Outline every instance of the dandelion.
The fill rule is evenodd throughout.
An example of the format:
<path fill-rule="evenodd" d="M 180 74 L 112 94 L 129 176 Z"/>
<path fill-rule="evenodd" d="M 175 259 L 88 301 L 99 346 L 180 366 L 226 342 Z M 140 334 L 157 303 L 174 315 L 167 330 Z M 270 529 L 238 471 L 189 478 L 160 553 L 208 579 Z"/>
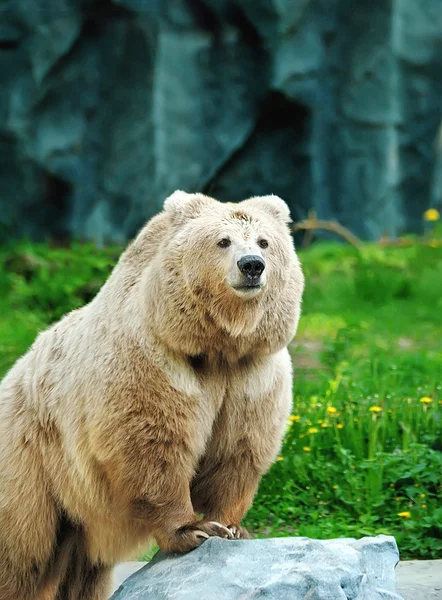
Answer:
<path fill-rule="evenodd" d="M 402 518 L 409 518 L 411 517 L 411 513 L 408 511 L 402 511 L 404 512 L 397 513 L 397 517 L 398 516 Z"/>
<path fill-rule="evenodd" d="M 318 433 L 319 430 L 315 427 L 311 427 L 307 430 L 307 434 L 314 434 Z"/>
<path fill-rule="evenodd" d="M 337 413 L 337 409 L 336 408 L 332 406 L 328 406 L 327 409 L 327 413 L 331 416 L 336 414 Z"/>
<path fill-rule="evenodd" d="M 421 507 L 421 508 L 426 509 L 427 507 L 427 505 L 426 504 L 422 504 Z"/>
<path fill-rule="evenodd" d="M 344 426 L 344 424 L 342 423 L 338 423 L 337 426 L 338 429 L 342 429 Z"/>
<path fill-rule="evenodd" d="M 321 428 L 327 428 L 330 426 L 326 423 L 322 422 L 321 424 Z"/>
<path fill-rule="evenodd" d="M 426 496 L 426 494 L 425 493 L 421 493 L 420 496 L 420 498 L 425 498 Z"/>
<path fill-rule="evenodd" d="M 432 398 L 428 397 L 422 397 L 421 399 L 420 397 L 420 402 L 424 404 L 429 404 L 433 402 Z"/>
<path fill-rule="evenodd" d="M 284 457 L 283 456 L 279 456 L 278 458 L 277 456 L 277 461 L 280 462 L 280 461 L 284 461 Z"/>
<path fill-rule="evenodd" d="M 337 485 L 333 485 L 333 487 L 332 485 L 333 489 L 337 490 L 339 486 Z"/>
<path fill-rule="evenodd" d="M 318 421 L 319 422 L 317 423 L 322 425 L 323 423 L 323 419 L 319 419 Z"/>
<path fill-rule="evenodd" d="M 294 422 L 299 422 L 301 419 L 302 418 L 298 415 L 292 415 L 289 417 L 289 421 L 293 423 Z"/>
<path fill-rule="evenodd" d="M 436 221 L 440 219 L 440 214 L 438 210 L 434 208 L 429 208 L 431 209 L 426 210 L 423 215 L 424 220 L 429 221 Z"/>
<path fill-rule="evenodd" d="M 375 405 L 374 405 L 369 408 L 369 410 L 370 412 L 375 413 L 380 413 L 382 411 L 382 407 Z"/>
<path fill-rule="evenodd" d="M 310 452 L 311 450 L 311 448 L 307 446 L 304 446 L 303 448 L 304 452 Z"/>

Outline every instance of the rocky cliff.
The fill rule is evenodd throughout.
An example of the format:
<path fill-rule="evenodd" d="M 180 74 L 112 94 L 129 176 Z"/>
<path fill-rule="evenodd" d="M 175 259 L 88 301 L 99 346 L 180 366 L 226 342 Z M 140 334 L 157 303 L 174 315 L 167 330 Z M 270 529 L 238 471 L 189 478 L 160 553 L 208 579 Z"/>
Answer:
<path fill-rule="evenodd" d="M 364 239 L 420 230 L 423 210 L 442 201 L 442 182 L 439 131 L 442 109 L 442 1 L 433 0 L 112 0 L 6 0 L 0 7 L 0 237 L 14 236 L 95 238 L 98 242 L 126 240 L 160 207 L 165 196 L 174 189 L 201 190 L 223 200 L 237 200 L 253 194 L 278 193 L 290 203 L 295 220 L 304 217 L 311 208 L 324 219 L 336 218 Z"/>

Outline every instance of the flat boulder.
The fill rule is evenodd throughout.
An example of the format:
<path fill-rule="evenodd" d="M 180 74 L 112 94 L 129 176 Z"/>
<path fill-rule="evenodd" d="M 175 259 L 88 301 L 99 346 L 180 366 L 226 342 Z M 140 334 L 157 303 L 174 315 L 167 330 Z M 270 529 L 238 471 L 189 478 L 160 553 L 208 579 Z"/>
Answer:
<path fill-rule="evenodd" d="M 127 579 L 112 596 L 112 600 L 167 600 L 247 600 L 255 598 L 282 600 L 403 600 L 396 592 L 395 577 L 395 568 L 400 558 L 394 537 L 381 536 L 352 539 L 315 540 L 307 538 L 282 538 L 236 541 L 211 538 L 196 550 L 184 555 L 158 553 L 151 562 Z"/>

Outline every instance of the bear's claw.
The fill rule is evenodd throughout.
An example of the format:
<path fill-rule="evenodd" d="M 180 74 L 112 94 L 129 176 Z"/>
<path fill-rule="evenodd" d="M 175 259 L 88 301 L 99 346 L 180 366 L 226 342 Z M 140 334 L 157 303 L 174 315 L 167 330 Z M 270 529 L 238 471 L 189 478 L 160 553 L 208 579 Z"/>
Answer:
<path fill-rule="evenodd" d="M 239 539 L 249 539 L 249 535 L 247 531 L 244 527 L 235 525 L 229 525 L 228 528 L 231 532 L 234 539 L 238 540 Z"/>
<path fill-rule="evenodd" d="M 172 543 L 168 545 L 168 550 L 174 552 L 186 552 L 196 548 L 201 545 L 204 541 L 210 537 L 219 537 L 229 539 L 234 539 L 234 534 L 230 529 L 215 521 L 198 521 L 198 522 L 183 526 L 176 531 L 174 539 Z"/>

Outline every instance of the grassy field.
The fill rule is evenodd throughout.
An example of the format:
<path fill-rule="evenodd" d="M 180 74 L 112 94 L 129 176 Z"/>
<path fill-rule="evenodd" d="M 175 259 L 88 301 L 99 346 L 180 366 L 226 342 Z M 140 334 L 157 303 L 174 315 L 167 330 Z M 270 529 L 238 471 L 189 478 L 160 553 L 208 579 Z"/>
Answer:
<path fill-rule="evenodd" d="M 442 559 L 442 248 L 415 244 L 408 247 L 382 248 L 367 245 L 360 252 L 348 247 L 320 244 L 301 254 L 307 282 L 302 321 L 292 350 L 295 367 L 294 407 L 281 456 L 262 483 L 257 499 L 247 518 L 247 524 L 255 531 L 272 535 L 291 534 L 322 538 L 383 533 L 395 535 L 403 557 Z"/>
<path fill-rule="evenodd" d="M 295 368 L 294 406 L 280 458 L 263 481 L 245 524 L 257 535 L 303 535 L 319 538 L 346 536 L 355 537 L 380 533 L 395 534 L 403 558 L 442 558 L 442 244 L 436 240 L 429 244 L 411 240 L 407 246 L 384 248 L 369 244 L 360 249 L 325 242 L 300 253 L 307 281 L 300 331 L 291 347 Z M 0 249 L 0 376 L 28 348 L 38 330 L 93 297 L 118 257 L 119 248 L 98 249 L 78 244 L 66 249 L 21 243 Z"/>

